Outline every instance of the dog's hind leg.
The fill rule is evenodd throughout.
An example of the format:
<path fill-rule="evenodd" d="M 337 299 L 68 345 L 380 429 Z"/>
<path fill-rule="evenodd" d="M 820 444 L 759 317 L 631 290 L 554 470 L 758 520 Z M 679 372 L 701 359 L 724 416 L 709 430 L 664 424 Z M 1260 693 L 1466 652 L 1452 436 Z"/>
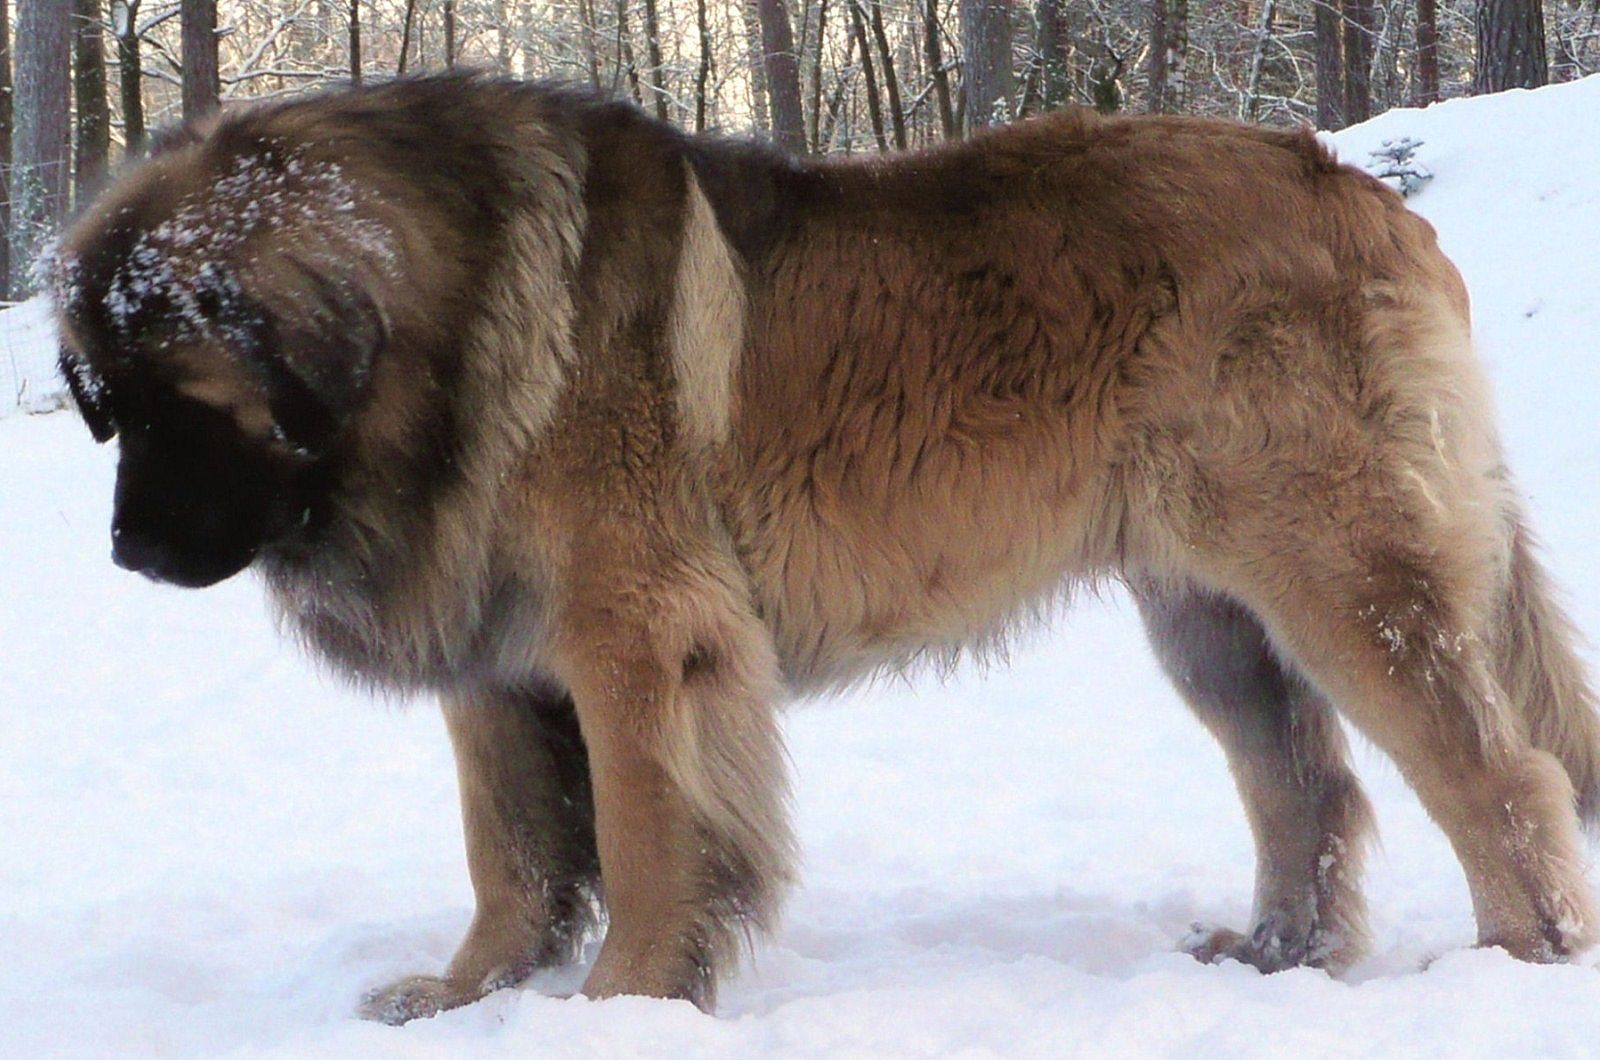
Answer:
<path fill-rule="evenodd" d="M 1531 745 L 1493 672 L 1488 636 L 1482 583 L 1498 580 L 1497 564 L 1491 555 L 1457 567 L 1448 548 L 1432 543 L 1379 551 L 1368 537 L 1364 556 L 1325 548 L 1312 555 L 1283 551 L 1253 566 L 1263 594 L 1257 607 L 1273 637 L 1362 730 L 1391 757 L 1450 840 L 1465 871 L 1477 917 L 1480 944 L 1502 946 L 1515 956 L 1536 962 L 1563 959 L 1593 943 L 1599 923 L 1582 869 L 1582 846 L 1569 778 L 1556 757 Z"/>
<path fill-rule="evenodd" d="M 1191 941 L 1190 952 L 1204 961 L 1234 958 L 1268 972 L 1303 964 L 1338 971 L 1363 954 L 1368 939 L 1360 884 L 1363 858 L 1373 824 L 1370 807 L 1346 761 L 1346 741 L 1331 708 L 1321 695 L 1276 657 L 1259 622 L 1235 601 L 1192 584 L 1144 583 L 1133 587 L 1156 656 L 1181 695 L 1222 746 L 1245 807 L 1258 852 L 1253 924 L 1245 933 L 1216 928 Z"/>
<path fill-rule="evenodd" d="M 473 921 L 443 977 L 411 976 L 367 996 L 361 1014 L 387 1023 L 401 1023 L 475 1001 L 491 991 L 520 982 L 536 969 L 571 961 L 594 920 L 599 871 L 587 758 L 571 698 L 551 687 L 526 692 L 488 691 L 445 701 L 444 712 L 456 757 L 469 869 L 478 903 Z"/>
<path fill-rule="evenodd" d="M 1511 589 L 1537 590 L 1515 553 L 1515 502 L 1493 427 L 1487 384 L 1470 348 L 1465 289 L 1428 240 L 1416 247 L 1405 279 L 1368 281 L 1320 306 L 1289 302 L 1260 311 L 1271 327 L 1236 329 L 1230 338 L 1241 353 L 1224 363 L 1207 359 L 1159 404 L 1159 418 L 1135 437 L 1133 495 L 1147 524 L 1165 530 L 1152 549 L 1155 570 L 1189 575 L 1238 601 L 1261 622 L 1275 649 L 1393 760 L 1453 845 L 1471 890 L 1480 941 L 1536 962 L 1562 959 L 1600 939 L 1600 919 L 1583 872 L 1583 849 L 1568 769 L 1585 781 L 1588 702 L 1574 689 L 1576 665 L 1551 609 L 1507 596 Z M 1508 620 L 1545 635 L 1518 642 Z M 1529 702 L 1530 695 L 1555 698 L 1544 707 Z"/>

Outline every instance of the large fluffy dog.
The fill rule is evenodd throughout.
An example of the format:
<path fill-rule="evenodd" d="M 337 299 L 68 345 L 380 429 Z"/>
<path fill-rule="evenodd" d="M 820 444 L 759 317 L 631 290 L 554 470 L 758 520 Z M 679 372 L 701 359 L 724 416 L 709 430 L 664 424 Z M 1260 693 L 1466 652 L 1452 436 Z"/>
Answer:
<path fill-rule="evenodd" d="M 173 583 L 205 586 L 253 564 L 302 638 L 344 672 L 377 685 L 441 692 L 455 746 L 478 915 L 444 977 L 406 979 L 369 999 L 370 1014 L 397 1021 L 467 1002 L 572 954 L 603 900 L 610 927 L 584 991 L 687 997 L 706 1007 L 745 927 L 768 928 L 793 866 L 776 710 L 783 699 L 992 640 L 1082 579 L 1114 576 L 1130 585 L 1177 689 L 1224 745 L 1260 846 L 1254 926 L 1205 938 L 1197 952 L 1273 968 L 1347 965 L 1366 942 L 1358 880 L 1372 816 L 1347 762 L 1336 707 L 1390 754 L 1454 844 L 1470 883 L 1482 940 L 1530 960 L 1560 960 L 1596 939 L 1597 919 L 1581 870 L 1579 818 L 1600 804 L 1600 729 L 1569 636 L 1531 553 L 1469 344 L 1467 295 L 1428 227 L 1376 181 L 1335 163 L 1309 136 L 1192 120 L 1052 116 L 923 153 L 867 161 L 799 162 L 758 147 L 685 136 L 630 107 L 551 87 L 453 77 L 402 82 L 243 109 L 195 128 L 122 178 L 63 240 L 58 279 L 66 374 L 95 435 L 122 438 L 112 535 L 117 563 Z"/>

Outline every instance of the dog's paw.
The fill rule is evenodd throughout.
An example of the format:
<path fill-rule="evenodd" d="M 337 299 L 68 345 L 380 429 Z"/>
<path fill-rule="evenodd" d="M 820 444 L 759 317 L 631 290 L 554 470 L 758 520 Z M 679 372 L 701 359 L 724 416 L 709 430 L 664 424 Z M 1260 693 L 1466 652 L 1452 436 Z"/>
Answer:
<path fill-rule="evenodd" d="M 459 983 L 446 978 L 430 976 L 410 976 L 384 987 L 369 992 L 363 996 L 358 1012 L 361 1018 L 398 1026 L 415 1019 L 430 1018 L 444 1011 L 477 1001 L 483 992 L 465 990 Z"/>
<path fill-rule="evenodd" d="M 1245 936 L 1235 930 L 1194 921 L 1190 926 L 1189 932 L 1178 941 L 1178 949 L 1204 964 L 1213 964 L 1225 959 L 1246 940 Z"/>
<path fill-rule="evenodd" d="M 1254 967 L 1266 974 L 1304 966 L 1321 968 L 1329 966 L 1339 951 L 1337 941 L 1324 931 L 1292 925 L 1286 917 L 1268 916 L 1256 924 L 1249 934 L 1226 928 L 1195 923 L 1180 943 L 1181 949 L 1203 963 L 1214 964 L 1226 960 L 1234 960 Z"/>

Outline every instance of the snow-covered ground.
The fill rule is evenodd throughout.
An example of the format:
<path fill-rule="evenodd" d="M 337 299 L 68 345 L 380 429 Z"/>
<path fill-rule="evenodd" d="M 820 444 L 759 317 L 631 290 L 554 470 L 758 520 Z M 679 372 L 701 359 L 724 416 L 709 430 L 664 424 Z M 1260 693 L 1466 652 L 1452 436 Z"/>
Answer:
<path fill-rule="evenodd" d="M 451 759 L 436 711 L 375 702 L 334 685 L 273 633 L 258 586 L 245 577 L 199 594 L 157 587 L 111 567 L 106 536 L 115 448 L 97 449 L 72 415 L 0 421 L 0 1057 L 48 1056 L 1063 1057 L 1230 1055 L 1593 1055 L 1600 1046 L 1600 978 L 1594 963 L 1538 968 L 1469 947 L 1474 931 L 1464 882 L 1447 845 L 1388 764 L 1363 747 L 1358 763 L 1377 807 L 1385 844 L 1370 874 L 1376 953 L 1339 982 L 1307 969 L 1266 977 L 1240 965 L 1202 966 L 1173 949 L 1192 920 L 1244 924 L 1252 885 L 1252 845 L 1219 753 L 1156 673 L 1130 607 L 1118 597 L 1081 603 L 1058 630 L 1018 649 L 1011 668 L 877 688 L 793 711 L 787 723 L 806 869 L 783 928 L 725 988 L 718 1018 L 660 1000 L 554 1000 L 581 980 L 571 969 L 430 1020 L 390 1029 L 351 1016 L 361 991 L 403 973 L 441 969 L 471 915 Z M 1572 85 L 1390 114 L 1332 139 L 1353 162 L 1384 139 L 1412 135 L 1436 178 L 1415 200 L 1468 276 L 1514 466 L 1581 626 L 1600 635 L 1600 355 L 1600 78 Z M 50 364 L 49 329 L 15 311 L 0 315 L 0 363 Z"/>

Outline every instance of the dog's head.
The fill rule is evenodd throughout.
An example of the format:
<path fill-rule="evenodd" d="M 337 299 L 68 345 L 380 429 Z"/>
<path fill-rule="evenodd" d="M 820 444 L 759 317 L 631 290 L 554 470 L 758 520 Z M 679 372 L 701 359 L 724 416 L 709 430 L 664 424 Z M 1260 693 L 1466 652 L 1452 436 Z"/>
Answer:
<path fill-rule="evenodd" d="M 381 236 L 362 218 L 338 165 L 314 162 L 269 140 L 230 143 L 224 129 L 170 149 L 123 177 L 67 232 L 57 253 L 53 280 L 62 338 L 60 365 L 74 401 L 96 440 L 120 442 L 112 535 L 114 559 L 120 566 L 175 585 L 210 586 L 246 568 L 262 550 L 300 531 L 311 520 L 328 464 L 365 397 L 373 365 L 387 338 L 386 316 L 368 293 L 366 270 L 382 257 Z"/>

